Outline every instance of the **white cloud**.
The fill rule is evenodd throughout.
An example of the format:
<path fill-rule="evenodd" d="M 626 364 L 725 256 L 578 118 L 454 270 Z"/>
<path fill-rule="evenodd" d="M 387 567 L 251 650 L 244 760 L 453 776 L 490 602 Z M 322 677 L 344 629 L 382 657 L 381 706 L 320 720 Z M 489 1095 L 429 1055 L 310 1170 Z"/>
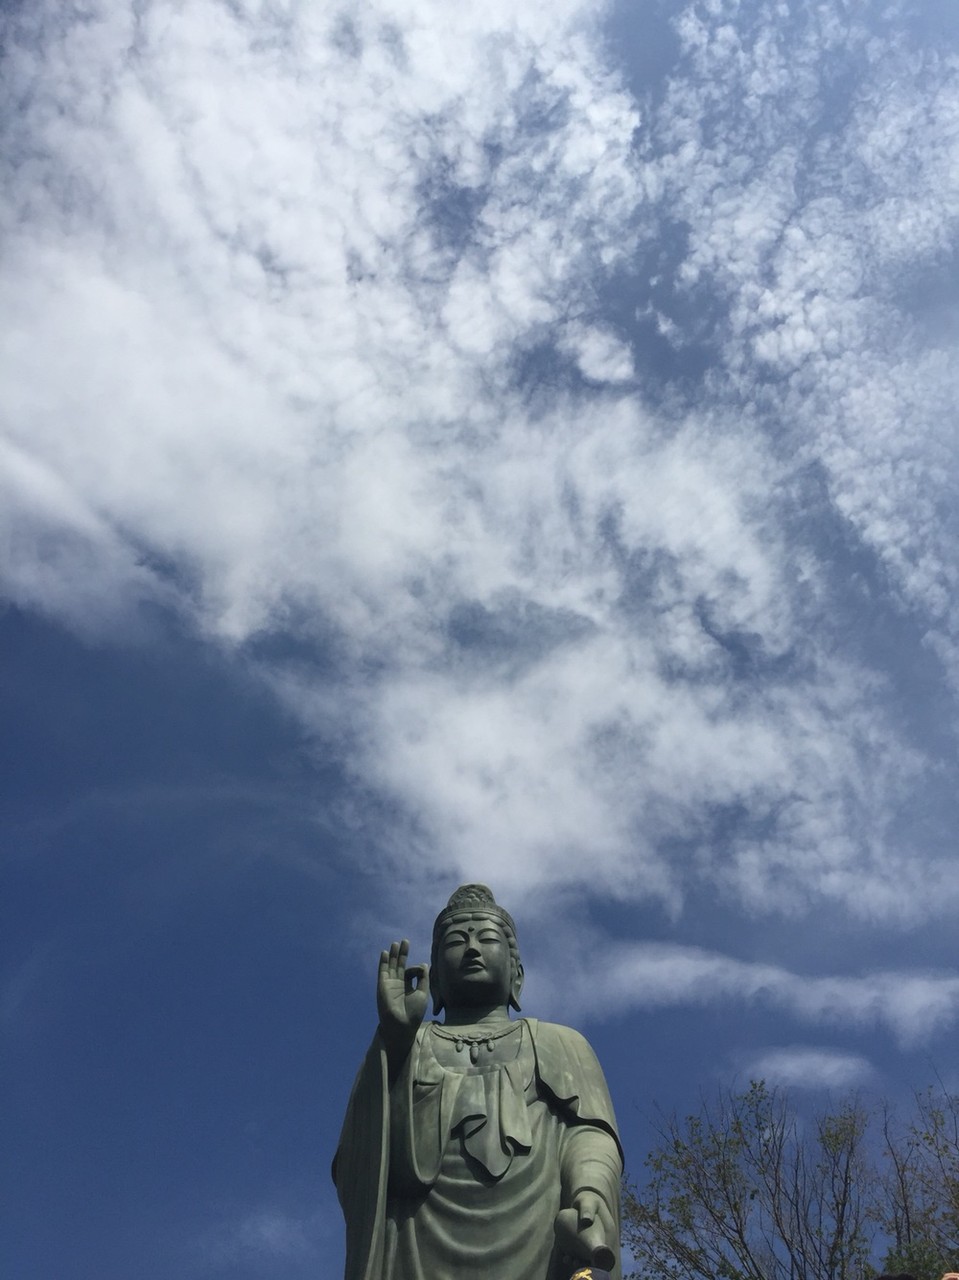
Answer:
<path fill-rule="evenodd" d="M 754 1058 L 743 1068 L 742 1074 L 752 1080 L 762 1080 L 771 1086 L 783 1086 L 793 1089 L 830 1089 L 847 1090 L 868 1082 L 875 1072 L 868 1060 L 859 1055 L 846 1053 L 829 1048 L 794 1045 L 768 1049 Z"/>
<path fill-rule="evenodd" d="M 949 972 L 885 971 L 857 976 L 800 974 L 775 965 L 743 961 L 706 949 L 668 944 L 624 944 L 601 955 L 595 972 L 584 954 L 574 974 L 564 973 L 561 989 L 546 992 L 545 1003 L 553 1010 L 585 1018 L 636 1009 L 654 1009 L 667 1006 L 713 1004 L 718 1001 L 766 1006 L 809 1024 L 846 1028 L 880 1027 L 892 1032 L 903 1046 L 921 1044 L 938 1032 L 953 1025 L 959 1015 L 959 976 Z"/>
<path fill-rule="evenodd" d="M 632 356 L 628 346 L 611 333 L 598 328 L 572 323 L 567 330 L 560 347 L 575 359 L 584 377 L 597 382 L 619 383 L 631 380 L 635 372 Z"/>

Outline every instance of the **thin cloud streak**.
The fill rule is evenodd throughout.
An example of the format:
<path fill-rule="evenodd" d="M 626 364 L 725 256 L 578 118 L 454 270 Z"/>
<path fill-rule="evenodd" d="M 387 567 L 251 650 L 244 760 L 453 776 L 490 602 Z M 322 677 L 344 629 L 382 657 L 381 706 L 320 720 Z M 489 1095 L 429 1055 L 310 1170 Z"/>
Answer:
<path fill-rule="evenodd" d="M 860 1055 L 844 1053 L 831 1049 L 800 1045 L 768 1049 L 750 1061 L 740 1073 L 750 1080 L 761 1080 L 772 1086 L 781 1086 L 789 1089 L 846 1091 L 869 1083 L 876 1074 L 871 1062 Z"/>
<path fill-rule="evenodd" d="M 744 961 L 705 949 L 664 944 L 623 944 L 602 956 L 601 971 L 593 972 L 587 962 L 564 981 L 563 987 L 547 996 L 554 1006 L 575 1011 L 580 1017 L 602 1017 L 613 1011 L 711 1004 L 717 1001 L 764 1006 L 787 1014 L 800 1022 L 826 1027 L 854 1028 L 879 1027 L 893 1034 L 902 1048 L 922 1044 L 935 1034 L 953 1025 L 959 1015 L 959 977 L 950 972 L 885 971 L 857 976 L 823 976 L 797 973 L 775 965 Z"/>

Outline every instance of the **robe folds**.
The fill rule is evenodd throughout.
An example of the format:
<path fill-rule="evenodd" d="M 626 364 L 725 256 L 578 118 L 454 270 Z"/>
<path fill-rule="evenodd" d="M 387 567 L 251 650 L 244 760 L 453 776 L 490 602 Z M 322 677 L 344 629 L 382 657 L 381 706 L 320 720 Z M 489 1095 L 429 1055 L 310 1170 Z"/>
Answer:
<path fill-rule="evenodd" d="M 508 1059 L 485 1064 L 482 1049 L 475 1065 L 465 1052 L 454 1070 L 433 1052 L 435 1023 L 421 1026 L 403 1071 L 390 1092 L 385 1049 L 377 1034 L 354 1083 L 334 1164 L 334 1180 L 347 1225 L 346 1280 L 566 1280 L 576 1267 L 553 1238 L 555 1214 L 585 1188 L 597 1192 L 606 1207 L 608 1223 L 618 1247 L 619 1197 L 622 1153 L 606 1082 L 591 1047 L 577 1031 L 558 1025 L 521 1018 Z"/>

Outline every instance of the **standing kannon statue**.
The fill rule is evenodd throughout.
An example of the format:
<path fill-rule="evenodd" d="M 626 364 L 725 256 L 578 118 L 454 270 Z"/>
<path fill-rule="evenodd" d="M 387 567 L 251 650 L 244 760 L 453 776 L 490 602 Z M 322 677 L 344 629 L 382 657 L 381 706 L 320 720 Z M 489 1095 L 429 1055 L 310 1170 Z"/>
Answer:
<path fill-rule="evenodd" d="M 346 1280 L 566 1280 L 584 1265 L 619 1272 L 619 1199 L 622 1153 L 605 1079 L 593 1051 L 580 1033 L 563 1026 L 509 1015 L 518 1008 L 523 974 L 513 920 L 483 884 L 458 888 L 434 923 L 431 965 L 408 966 L 408 942 L 394 943 L 380 958 L 377 993 L 379 1027 L 352 1091 L 334 1165 L 334 1178 L 347 1225 Z M 427 973 L 435 1014 L 444 1021 L 425 1022 Z"/>

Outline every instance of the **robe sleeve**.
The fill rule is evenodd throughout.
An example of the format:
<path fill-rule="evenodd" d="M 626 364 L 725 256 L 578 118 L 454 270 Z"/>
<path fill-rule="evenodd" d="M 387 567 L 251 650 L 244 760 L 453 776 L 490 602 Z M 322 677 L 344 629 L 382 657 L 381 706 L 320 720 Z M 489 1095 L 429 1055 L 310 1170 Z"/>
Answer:
<path fill-rule="evenodd" d="M 538 1082 L 542 1092 L 567 1125 L 561 1156 L 561 1206 L 568 1209 L 578 1192 L 589 1189 L 597 1193 L 605 1207 L 604 1231 L 617 1256 L 613 1277 L 619 1280 L 620 1191 L 624 1160 L 616 1122 L 604 1075 L 595 1054 L 585 1038 L 571 1028 L 529 1020 L 536 1052 Z"/>
<path fill-rule="evenodd" d="M 620 1188 L 623 1165 L 616 1146 L 608 1131 L 589 1125 L 579 1124 L 570 1127 L 565 1139 L 561 1161 L 563 1206 L 569 1206 L 579 1192 L 589 1189 L 599 1193 L 613 1217 L 617 1214 L 620 1197 Z"/>
<path fill-rule="evenodd" d="M 387 1061 L 385 1047 L 377 1033 L 357 1076 L 350 1097 L 332 1170 L 333 1178 L 346 1223 L 346 1257 L 345 1280 L 378 1280 L 382 1272 L 390 1135 L 390 1116 Z"/>

